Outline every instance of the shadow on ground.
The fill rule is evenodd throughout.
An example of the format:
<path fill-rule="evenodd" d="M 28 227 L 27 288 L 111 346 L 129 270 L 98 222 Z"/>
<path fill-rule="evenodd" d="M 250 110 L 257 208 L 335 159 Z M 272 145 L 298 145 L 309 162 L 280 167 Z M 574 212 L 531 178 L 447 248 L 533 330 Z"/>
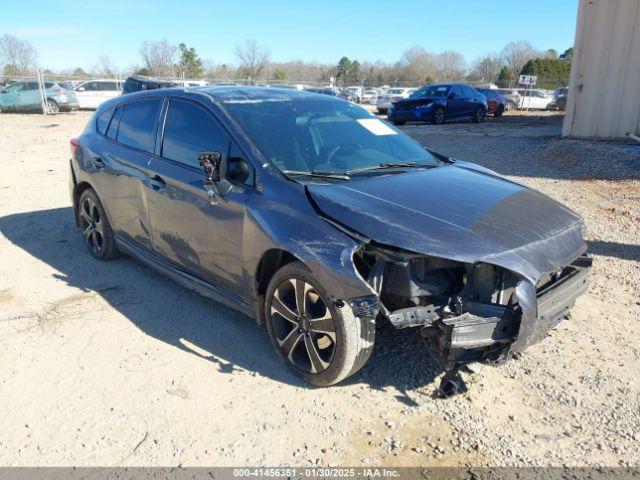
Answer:
<path fill-rule="evenodd" d="M 602 256 L 613 257 L 625 260 L 637 261 L 640 262 L 640 245 L 630 244 L 625 244 L 617 242 L 612 242 L 596 240 L 597 241 L 587 241 L 589 253 Z"/>
<path fill-rule="evenodd" d="M 0 218 L 0 232 L 15 245 L 59 272 L 54 277 L 86 292 L 96 292 L 111 306 L 145 333 L 168 344 L 213 363 L 220 372 L 229 373 L 242 369 L 285 383 L 297 386 L 307 386 L 294 376 L 277 357 L 265 331 L 250 318 L 187 289 L 129 257 L 102 262 L 93 258 L 86 249 L 80 233 L 73 224 L 72 208 L 70 207 L 15 214 Z M 366 383 L 379 390 L 391 386 L 402 392 L 398 400 L 408 404 L 413 404 L 406 392 L 430 383 L 441 371 L 415 331 L 394 332 L 392 328 L 381 328 L 371 360 L 358 374 L 349 380 L 347 384 Z"/>

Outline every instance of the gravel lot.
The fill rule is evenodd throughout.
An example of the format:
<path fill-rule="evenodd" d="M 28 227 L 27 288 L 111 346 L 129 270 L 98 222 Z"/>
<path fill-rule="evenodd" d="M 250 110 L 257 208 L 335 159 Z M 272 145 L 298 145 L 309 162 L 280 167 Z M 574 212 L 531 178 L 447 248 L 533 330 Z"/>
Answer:
<path fill-rule="evenodd" d="M 265 333 L 253 321 L 183 288 L 132 259 L 98 262 L 91 258 L 73 224 L 67 184 L 68 141 L 85 127 L 89 112 L 44 118 L 38 115 L 0 115 L 0 365 L 0 465 L 312 465 L 569 465 L 640 465 L 640 152 L 630 146 L 559 139 L 560 116 L 508 116 L 482 124 L 406 125 L 405 131 L 435 150 L 478 163 L 556 198 L 585 216 L 585 234 L 595 259 L 590 291 L 578 301 L 569 320 L 562 322 L 546 339 L 506 365 L 465 374 L 470 392 L 444 401 L 432 397 L 441 372 L 415 332 L 380 329 L 374 354 L 365 369 L 341 386 L 315 390 L 300 383 L 278 362 Z"/>

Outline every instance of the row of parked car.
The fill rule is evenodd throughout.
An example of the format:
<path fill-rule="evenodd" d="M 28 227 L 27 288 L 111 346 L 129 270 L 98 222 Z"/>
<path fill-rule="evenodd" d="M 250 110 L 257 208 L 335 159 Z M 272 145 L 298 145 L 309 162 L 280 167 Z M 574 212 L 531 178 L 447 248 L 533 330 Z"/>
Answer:
<path fill-rule="evenodd" d="M 96 109 L 105 101 L 123 94 L 148 89 L 182 86 L 196 87 L 209 84 L 203 81 L 176 81 L 168 82 L 137 77 L 129 77 L 126 81 L 111 79 L 99 79 L 83 81 L 60 82 L 56 81 L 45 81 L 44 85 L 48 112 L 53 113 L 83 109 Z M 41 97 L 38 82 L 34 80 L 17 80 L 0 87 L 0 112 L 33 111 L 42 109 Z"/>
<path fill-rule="evenodd" d="M 68 82 L 45 81 L 44 85 L 48 112 L 55 113 L 62 111 L 71 111 L 81 109 L 96 109 L 102 102 L 120 95 L 122 90 L 123 81 L 104 79 L 106 80 L 94 80 L 79 82 L 75 85 Z M 34 80 L 21 80 L 9 83 L 0 90 L 0 112 L 7 111 L 32 111 L 42 108 L 40 89 L 38 82 Z"/>
<path fill-rule="evenodd" d="M 460 111 L 467 115 L 472 107 L 478 108 L 473 99 L 480 94 L 486 98 L 486 114 L 500 116 L 506 111 L 525 108 L 534 109 L 550 109 L 565 110 L 568 88 L 557 89 L 554 94 L 536 89 L 529 92 L 522 89 L 502 89 L 476 88 L 462 84 L 439 85 L 440 90 L 424 90 L 427 86 L 419 88 L 391 87 L 369 88 L 354 86 L 338 89 L 330 86 L 318 88 L 299 86 L 290 87 L 342 98 L 353 103 L 367 103 L 375 105 L 379 114 L 387 114 L 394 103 L 411 98 L 411 101 L 400 104 L 404 110 L 407 104 L 423 105 L 419 100 L 427 92 L 429 97 L 441 97 L 441 93 L 446 90 L 447 102 L 453 104 L 449 118 L 455 118 Z M 45 81 L 44 85 L 48 111 L 52 113 L 82 109 L 95 109 L 102 103 L 121 94 L 144 90 L 181 86 L 192 87 L 209 85 L 206 81 L 189 80 L 183 81 L 168 81 L 132 76 L 125 81 L 112 79 L 101 79 L 67 82 Z M 0 85 L 0 111 L 26 111 L 40 109 L 42 105 L 38 82 L 34 80 L 22 80 L 7 83 L 4 87 Z M 471 99 L 470 104 L 466 106 L 465 99 Z"/>

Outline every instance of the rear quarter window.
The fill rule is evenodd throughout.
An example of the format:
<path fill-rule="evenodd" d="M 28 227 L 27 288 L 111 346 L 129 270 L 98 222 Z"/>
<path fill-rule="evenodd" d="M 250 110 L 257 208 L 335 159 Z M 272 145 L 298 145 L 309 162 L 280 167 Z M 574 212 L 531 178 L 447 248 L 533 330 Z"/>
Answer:
<path fill-rule="evenodd" d="M 115 110 L 112 108 L 104 111 L 97 115 L 96 122 L 96 126 L 97 130 L 100 134 L 105 135 L 110 122 L 113 116 Z"/>
<path fill-rule="evenodd" d="M 124 145 L 144 151 L 149 152 L 153 151 L 155 142 L 154 129 L 160 108 L 161 104 L 161 99 L 146 99 L 130 103 L 124 105 L 120 121 L 116 140 Z"/>

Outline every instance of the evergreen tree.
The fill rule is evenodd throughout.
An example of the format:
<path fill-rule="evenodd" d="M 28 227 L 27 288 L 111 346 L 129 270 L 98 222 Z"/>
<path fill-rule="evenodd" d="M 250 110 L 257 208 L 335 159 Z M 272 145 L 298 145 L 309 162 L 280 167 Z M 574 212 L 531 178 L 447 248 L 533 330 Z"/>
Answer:
<path fill-rule="evenodd" d="M 178 46 L 180 54 L 179 67 L 180 72 L 186 78 L 196 79 L 202 77 L 204 73 L 203 65 L 194 48 L 188 48 L 184 43 L 180 43 Z"/>

